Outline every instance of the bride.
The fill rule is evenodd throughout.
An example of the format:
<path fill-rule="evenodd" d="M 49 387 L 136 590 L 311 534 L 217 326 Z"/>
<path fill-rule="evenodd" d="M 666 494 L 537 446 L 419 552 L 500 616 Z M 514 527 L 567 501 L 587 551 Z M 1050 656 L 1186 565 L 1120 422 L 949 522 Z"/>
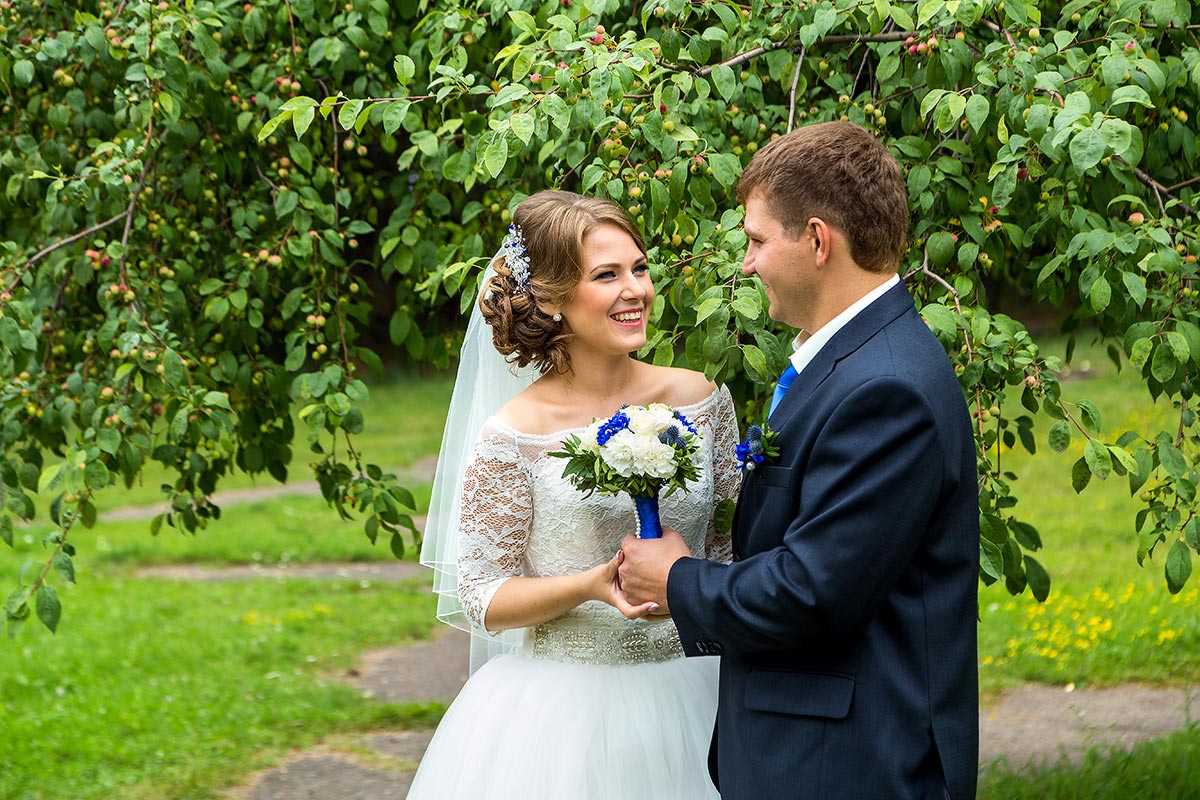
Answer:
<path fill-rule="evenodd" d="M 731 396 L 694 371 L 647 365 L 629 356 L 643 346 L 654 297 L 641 236 L 622 209 L 608 201 L 561 191 L 541 191 L 518 204 L 508 236 L 486 275 L 464 345 L 439 465 L 421 562 L 434 567 L 440 618 L 472 631 L 472 676 L 444 716 L 407 794 L 410 800 L 595 798 L 716 798 L 705 764 L 716 708 L 717 660 L 684 657 L 673 621 L 653 619 L 654 606 L 630 607 L 617 585 L 620 540 L 637 526 L 633 502 L 628 496 L 584 496 L 561 476 L 566 462 L 550 456 L 567 436 L 627 404 L 665 403 L 680 409 L 702 434 L 700 479 L 662 501 L 663 524 L 680 531 L 697 557 L 729 561 L 731 539 L 714 531 L 714 506 L 735 494 L 740 480 L 734 464 L 737 429 Z M 486 343 L 481 318 L 490 328 L 492 344 Z"/>

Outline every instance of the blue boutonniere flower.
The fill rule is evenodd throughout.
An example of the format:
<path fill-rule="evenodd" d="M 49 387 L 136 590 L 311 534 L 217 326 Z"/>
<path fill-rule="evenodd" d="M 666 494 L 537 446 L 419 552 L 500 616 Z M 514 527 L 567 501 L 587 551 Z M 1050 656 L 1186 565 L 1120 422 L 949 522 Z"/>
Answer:
<path fill-rule="evenodd" d="M 752 471 L 757 467 L 774 460 L 780 453 L 774 443 L 778 434 L 765 424 L 761 426 L 755 425 L 750 426 L 745 440 L 736 446 L 736 456 L 739 469 L 744 472 Z"/>

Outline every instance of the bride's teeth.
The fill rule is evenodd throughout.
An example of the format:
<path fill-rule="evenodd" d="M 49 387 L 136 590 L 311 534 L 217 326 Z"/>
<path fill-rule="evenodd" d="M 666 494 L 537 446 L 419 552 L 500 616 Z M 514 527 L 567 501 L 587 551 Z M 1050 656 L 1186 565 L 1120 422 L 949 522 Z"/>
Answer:
<path fill-rule="evenodd" d="M 614 320 L 625 322 L 629 322 L 641 320 L 641 312 L 624 312 L 617 314 L 611 315 Z"/>

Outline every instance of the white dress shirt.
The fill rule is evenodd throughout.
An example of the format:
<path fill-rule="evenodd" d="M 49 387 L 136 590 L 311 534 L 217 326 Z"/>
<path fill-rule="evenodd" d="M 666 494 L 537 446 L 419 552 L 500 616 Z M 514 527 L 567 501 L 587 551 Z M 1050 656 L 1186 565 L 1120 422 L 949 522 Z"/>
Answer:
<path fill-rule="evenodd" d="M 899 275 L 893 275 L 890 280 L 873 289 L 847 308 L 826 324 L 811 334 L 802 330 L 793 341 L 794 352 L 789 358 L 798 375 L 813 360 L 823 347 L 834 335 L 867 307 L 899 282 Z"/>

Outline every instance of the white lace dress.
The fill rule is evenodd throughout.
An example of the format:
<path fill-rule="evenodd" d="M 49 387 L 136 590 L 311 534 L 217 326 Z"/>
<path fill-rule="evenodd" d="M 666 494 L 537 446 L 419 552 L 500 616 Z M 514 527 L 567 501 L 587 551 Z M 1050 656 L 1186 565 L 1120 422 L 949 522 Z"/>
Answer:
<path fill-rule="evenodd" d="M 470 678 L 435 732 L 408 794 L 409 800 L 612 800 L 718 798 L 707 774 L 707 754 L 716 708 L 717 659 L 684 657 L 673 622 L 629 621 L 609 605 L 593 600 L 552 621 L 528 629 L 518 653 L 493 658 Z M 636 514 L 629 496 L 584 496 L 562 478 L 564 461 L 549 456 L 573 430 L 547 435 L 527 435 L 491 418 L 484 428 L 464 481 L 459 566 L 460 596 L 467 615 L 479 627 L 496 589 L 509 577 L 573 574 L 610 560 L 626 534 L 636 531 Z M 715 502 L 735 496 L 740 478 L 735 466 L 736 420 L 729 391 L 722 387 L 701 402 L 679 408 L 702 433 L 703 468 L 699 480 L 660 502 L 663 524 L 681 532 L 696 556 L 728 562 L 731 552 L 729 536 L 716 536 L 712 521 Z"/>

